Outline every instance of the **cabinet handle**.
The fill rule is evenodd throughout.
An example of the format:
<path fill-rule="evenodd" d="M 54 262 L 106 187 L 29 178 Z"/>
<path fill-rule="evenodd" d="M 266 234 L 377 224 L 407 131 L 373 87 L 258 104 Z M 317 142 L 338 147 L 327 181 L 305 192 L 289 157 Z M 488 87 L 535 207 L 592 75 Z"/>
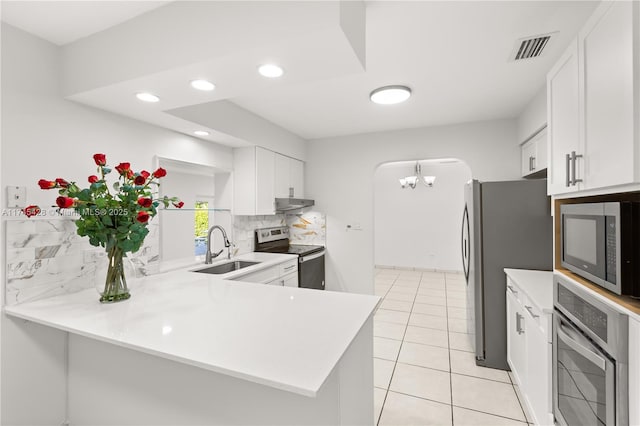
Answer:
<path fill-rule="evenodd" d="M 289 198 L 294 198 L 294 187 L 289 187 Z"/>
<path fill-rule="evenodd" d="M 524 329 L 522 327 L 521 321 L 523 317 L 523 316 L 516 312 L 516 330 L 518 334 L 522 334 L 524 333 Z"/>
<path fill-rule="evenodd" d="M 566 181 L 565 186 L 567 187 L 571 186 L 572 180 L 571 181 L 570 170 L 570 165 L 572 161 L 571 158 L 570 154 L 566 154 Z"/>
<path fill-rule="evenodd" d="M 295 265 L 291 265 L 284 268 L 285 271 L 287 271 L 295 267 L 297 265 L 293 264 Z"/>
<path fill-rule="evenodd" d="M 574 187 L 577 183 L 582 182 L 582 179 L 577 179 L 576 176 L 576 159 L 584 157 L 581 155 L 577 155 L 575 151 L 572 151 L 571 156 L 571 165 L 572 179 L 571 183 Z"/>
<path fill-rule="evenodd" d="M 535 314 L 533 311 L 533 310 L 532 306 L 526 306 L 525 304 L 525 308 L 533 318 L 539 318 L 539 315 Z"/>
<path fill-rule="evenodd" d="M 507 285 L 508 289 L 515 295 L 519 294 L 517 293 L 519 292 L 515 290 L 513 286 L 509 285 Z"/>
<path fill-rule="evenodd" d="M 531 159 L 531 171 L 535 171 L 536 167 L 535 163 L 536 159 L 536 157 L 532 156 Z"/>

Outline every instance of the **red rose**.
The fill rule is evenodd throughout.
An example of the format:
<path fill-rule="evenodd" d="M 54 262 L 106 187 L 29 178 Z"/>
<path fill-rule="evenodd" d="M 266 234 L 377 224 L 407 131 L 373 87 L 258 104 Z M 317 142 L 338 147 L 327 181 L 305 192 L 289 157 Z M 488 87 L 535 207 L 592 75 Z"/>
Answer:
<path fill-rule="evenodd" d="M 130 169 L 126 171 L 126 177 L 130 179 L 134 177 L 134 172 Z"/>
<path fill-rule="evenodd" d="M 148 213 L 145 211 L 139 211 L 137 215 L 136 220 L 141 223 L 147 223 L 150 217 L 149 213 Z"/>
<path fill-rule="evenodd" d="M 61 196 L 56 199 L 56 204 L 61 208 L 68 208 L 72 207 L 74 203 L 74 199 L 69 197 L 68 197 Z"/>
<path fill-rule="evenodd" d="M 148 171 L 144 170 L 143 169 L 140 173 L 140 175 L 144 177 L 145 179 L 149 178 L 150 174 Z"/>
<path fill-rule="evenodd" d="M 139 175 L 135 177 L 134 182 L 135 185 L 139 185 L 140 186 L 145 184 L 146 180 L 145 176 Z"/>
<path fill-rule="evenodd" d="M 69 183 L 65 180 L 61 178 L 56 178 L 55 182 L 61 187 L 63 188 L 67 188 L 69 185 Z"/>
<path fill-rule="evenodd" d="M 180 202 L 174 202 L 173 205 L 177 208 L 182 208 L 184 206 L 184 202 L 182 201 L 178 201 Z"/>
<path fill-rule="evenodd" d="M 41 211 L 41 209 L 36 205 L 30 205 L 23 209 L 24 214 L 28 217 L 34 216 L 38 215 Z"/>
<path fill-rule="evenodd" d="M 121 175 L 127 175 L 130 170 L 130 163 L 126 162 L 121 162 L 120 164 L 115 167 L 115 168 L 120 174 Z"/>
<path fill-rule="evenodd" d="M 167 173 L 166 170 L 161 167 L 157 169 L 157 170 L 153 172 L 153 176 L 157 178 L 160 178 L 166 176 Z"/>
<path fill-rule="evenodd" d="M 90 183 L 95 183 L 99 181 L 99 179 L 96 175 L 92 175 L 88 177 L 89 184 Z"/>
<path fill-rule="evenodd" d="M 41 189 L 51 189 L 56 187 L 56 182 L 54 181 L 49 181 L 44 179 L 40 179 L 38 182 L 38 186 L 39 185 Z"/>
<path fill-rule="evenodd" d="M 145 208 L 147 208 L 151 207 L 152 203 L 152 199 L 148 198 L 139 198 L 137 202 L 138 202 L 139 205 Z"/>
<path fill-rule="evenodd" d="M 93 156 L 95 162 L 98 166 L 102 166 L 106 165 L 106 156 L 107 155 L 98 153 Z"/>

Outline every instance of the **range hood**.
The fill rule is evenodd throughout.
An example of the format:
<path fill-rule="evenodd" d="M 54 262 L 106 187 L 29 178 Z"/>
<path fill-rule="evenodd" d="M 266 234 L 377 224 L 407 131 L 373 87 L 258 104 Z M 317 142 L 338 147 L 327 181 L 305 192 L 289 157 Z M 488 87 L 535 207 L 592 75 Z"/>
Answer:
<path fill-rule="evenodd" d="M 275 208 L 276 212 L 285 212 L 304 208 L 313 206 L 315 204 L 314 200 L 307 199 L 293 198 L 275 198 Z"/>

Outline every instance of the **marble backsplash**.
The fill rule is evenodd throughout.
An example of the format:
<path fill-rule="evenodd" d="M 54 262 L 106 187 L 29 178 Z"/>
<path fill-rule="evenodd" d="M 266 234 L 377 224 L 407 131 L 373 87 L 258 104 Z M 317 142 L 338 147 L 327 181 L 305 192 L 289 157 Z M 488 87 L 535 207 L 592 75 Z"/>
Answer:
<path fill-rule="evenodd" d="M 74 222 L 69 219 L 31 219 L 27 220 L 5 220 L 6 286 L 5 300 L 7 305 L 11 305 L 74 292 L 95 287 L 97 267 L 107 261 L 104 249 L 90 245 L 87 238 L 78 236 Z M 142 248 L 137 252 L 128 256 L 135 269 L 135 276 L 151 275 L 159 270 L 159 225 L 153 222 L 148 225 L 150 231 Z"/>
<path fill-rule="evenodd" d="M 298 214 L 290 214 L 286 215 L 286 223 L 289 227 L 290 233 L 290 241 L 292 244 L 315 245 L 326 245 L 326 216 L 320 212 L 311 211 Z"/>
<path fill-rule="evenodd" d="M 285 214 L 262 216 L 234 216 L 234 242 L 235 246 L 234 255 L 242 254 L 254 251 L 255 240 L 254 235 L 255 229 L 282 226 L 288 226 L 290 231 L 290 242 L 294 244 L 317 245 L 325 245 L 326 237 L 326 220 L 325 215 L 319 212 L 310 211 L 298 214 Z"/>
<path fill-rule="evenodd" d="M 76 232 L 76 226 L 70 218 L 50 219 L 32 219 L 25 220 L 5 220 L 6 285 L 5 304 L 11 305 L 74 292 L 95 287 L 97 271 L 107 261 L 104 249 L 90 245 L 87 238 L 78 236 Z M 238 255 L 254 251 L 254 231 L 258 228 L 281 226 L 289 226 L 291 244 L 325 245 L 326 225 L 325 215 L 317 212 L 307 212 L 300 214 L 257 216 L 233 216 L 233 239 L 234 247 L 233 254 Z M 159 222 L 149 222 L 149 232 L 141 249 L 128 257 L 133 265 L 137 277 L 157 273 L 160 269 L 160 247 Z"/>

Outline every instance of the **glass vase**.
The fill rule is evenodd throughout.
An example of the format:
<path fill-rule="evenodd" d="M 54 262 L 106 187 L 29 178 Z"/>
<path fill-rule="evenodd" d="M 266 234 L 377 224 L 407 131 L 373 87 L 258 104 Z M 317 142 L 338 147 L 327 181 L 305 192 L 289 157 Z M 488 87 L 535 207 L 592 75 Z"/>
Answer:
<path fill-rule="evenodd" d="M 100 303 L 112 303 L 125 300 L 130 298 L 130 294 L 125 275 L 125 265 L 129 261 L 125 259 L 125 254 L 120 248 L 114 247 L 107 252 L 108 262 L 105 280 L 103 290 L 98 292 L 101 294 Z M 130 266 L 127 269 L 131 270 Z"/>

